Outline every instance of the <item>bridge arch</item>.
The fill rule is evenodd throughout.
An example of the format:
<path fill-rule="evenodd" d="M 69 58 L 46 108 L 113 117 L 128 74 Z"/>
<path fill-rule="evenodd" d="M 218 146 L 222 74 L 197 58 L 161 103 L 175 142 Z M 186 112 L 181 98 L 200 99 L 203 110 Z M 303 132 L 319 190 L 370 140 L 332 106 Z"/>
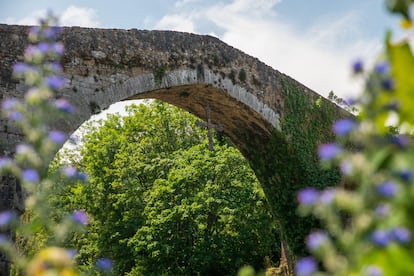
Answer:
<path fill-rule="evenodd" d="M 65 44 L 65 53 L 61 61 L 67 83 L 58 96 L 69 99 L 76 106 L 76 114 L 69 120 L 56 122 L 56 127 L 71 133 L 90 117 L 118 101 L 130 99 L 157 98 L 182 108 L 203 119 L 205 115 L 204 107 L 209 104 L 213 122 L 223 125 L 223 131 L 249 161 L 264 190 L 273 214 L 280 221 L 294 252 L 301 253 L 304 230 L 313 223 L 296 216 L 296 191 L 302 187 L 334 185 L 338 179 L 337 172 L 319 170 L 316 154 L 317 143 L 333 139 L 330 127 L 334 119 L 347 115 L 334 104 L 326 100 L 300 83 L 214 37 L 167 31 L 96 29 L 74 27 L 64 28 L 59 38 Z M 23 97 L 25 87 L 11 77 L 12 65 L 22 58 L 23 49 L 27 44 L 28 27 L 0 25 L 0 58 L 1 66 L 0 91 L 3 98 L 11 96 Z M 8 121 L 2 120 L 0 126 L 1 154 L 12 151 L 15 145 L 21 138 Z M 16 201 L 10 194 L 0 197 L 0 210 L 13 208 Z M 13 184 L 1 182 L 0 189 L 6 190 Z"/>

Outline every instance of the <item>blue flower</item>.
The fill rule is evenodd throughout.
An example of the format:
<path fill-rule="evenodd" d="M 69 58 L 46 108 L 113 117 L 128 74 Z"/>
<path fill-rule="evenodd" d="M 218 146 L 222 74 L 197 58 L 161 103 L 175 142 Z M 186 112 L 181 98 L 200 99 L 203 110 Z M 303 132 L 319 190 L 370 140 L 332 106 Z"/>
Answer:
<path fill-rule="evenodd" d="M 40 50 L 38 49 L 39 48 L 33 45 L 29 45 L 25 50 L 24 55 L 26 58 L 30 58 L 28 59 L 35 57 L 33 56 L 37 56 L 41 54 Z"/>
<path fill-rule="evenodd" d="M 389 232 L 384 230 L 375 230 L 371 235 L 371 241 L 376 245 L 380 247 L 384 247 L 388 245 L 391 240 L 391 237 Z"/>
<path fill-rule="evenodd" d="M 384 104 L 384 108 L 385 110 L 394 111 L 398 111 L 400 107 L 399 102 L 395 101 L 389 103 L 385 105 Z"/>
<path fill-rule="evenodd" d="M 77 210 L 72 213 L 72 218 L 76 223 L 84 225 L 88 224 L 89 220 L 89 218 L 87 214 L 83 211 L 81 210 Z"/>
<path fill-rule="evenodd" d="M 60 30 L 60 28 L 58 27 L 47 27 L 49 28 L 45 28 L 42 32 L 42 34 L 45 38 L 50 39 L 54 39 L 57 34 Z"/>
<path fill-rule="evenodd" d="M 306 240 L 307 247 L 311 252 L 316 250 L 321 247 L 323 243 L 325 243 L 328 239 L 328 238 L 327 234 L 319 231 L 318 232 L 314 232 L 309 235 L 308 236 Z"/>
<path fill-rule="evenodd" d="M 72 113 L 74 112 L 74 108 L 73 107 L 66 99 L 61 98 L 56 100 L 54 104 L 57 109 L 63 112 L 68 113 Z"/>
<path fill-rule="evenodd" d="M 25 169 L 22 173 L 22 177 L 24 181 L 32 183 L 36 183 L 39 182 L 40 178 L 39 174 L 38 174 L 37 170 L 33 169 Z"/>
<path fill-rule="evenodd" d="M 45 78 L 45 83 L 51 88 L 57 90 L 63 88 L 63 87 L 65 84 L 65 80 L 63 77 L 59 76 L 52 75 Z"/>
<path fill-rule="evenodd" d="M 8 114 L 8 119 L 12 121 L 19 121 L 23 119 L 23 114 L 21 112 L 17 111 L 10 111 Z"/>
<path fill-rule="evenodd" d="M 50 140 L 57 144 L 63 144 L 64 141 L 65 143 L 66 138 L 66 134 L 64 132 L 56 130 L 53 130 L 49 132 L 48 137 Z"/>
<path fill-rule="evenodd" d="M 366 266 L 365 273 L 364 275 L 369 276 L 382 276 L 383 274 L 382 270 L 378 266 L 372 265 L 371 265 L 367 267 Z"/>
<path fill-rule="evenodd" d="M 390 91 L 394 90 L 395 86 L 395 84 L 394 80 L 390 78 L 385 78 L 387 79 L 382 80 L 381 84 L 384 89 Z"/>
<path fill-rule="evenodd" d="M 389 215 L 390 213 L 390 206 L 387 204 L 382 204 L 380 205 L 375 208 L 375 212 L 378 217 L 385 217 Z"/>
<path fill-rule="evenodd" d="M 15 216 L 14 212 L 10 211 L 4 211 L 0 213 L 0 227 L 7 225 L 15 218 Z"/>
<path fill-rule="evenodd" d="M 37 46 L 40 52 L 44 54 L 46 54 L 50 49 L 50 45 L 48 43 L 44 42 L 40 42 Z"/>
<path fill-rule="evenodd" d="M 67 177 L 77 179 L 81 181 L 85 181 L 87 180 L 87 176 L 85 173 L 78 171 L 75 167 L 71 166 L 67 166 L 62 169 L 63 174 Z"/>
<path fill-rule="evenodd" d="M 13 109 L 17 106 L 19 102 L 18 100 L 13 98 L 8 98 L 10 99 L 4 99 L 6 100 L 2 101 L 2 109 L 6 111 L 9 111 Z"/>
<path fill-rule="evenodd" d="M 377 193 L 382 196 L 387 198 L 395 196 L 399 189 L 398 185 L 395 182 L 391 181 L 386 181 L 377 186 Z"/>
<path fill-rule="evenodd" d="M 107 258 L 101 258 L 96 261 L 96 265 L 99 269 L 104 270 L 106 271 L 111 269 L 113 265 L 111 260 Z"/>
<path fill-rule="evenodd" d="M 53 44 L 52 47 L 53 50 L 55 54 L 60 55 L 62 55 L 64 51 L 64 46 L 61 42 L 57 42 Z"/>
<path fill-rule="evenodd" d="M 58 62 L 51 62 L 46 65 L 49 69 L 50 70 L 56 73 L 60 73 L 62 71 L 62 67 L 60 63 Z"/>
<path fill-rule="evenodd" d="M 318 151 L 319 156 L 321 160 L 327 161 L 332 159 L 336 157 L 340 154 L 342 150 L 339 145 L 338 145 L 334 143 L 329 143 L 331 144 L 323 144 L 319 146 Z"/>
<path fill-rule="evenodd" d="M 388 62 L 380 62 L 375 65 L 375 71 L 380 74 L 388 74 L 390 71 L 390 66 Z"/>
<path fill-rule="evenodd" d="M 13 163 L 11 158 L 7 157 L 0 157 L 0 169 L 5 168 L 9 166 Z"/>
<path fill-rule="evenodd" d="M 13 72 L 16 74 L 21 74 L 26 72 L 31 68 L 25 63 L 24 63 L 18 62 L 20 63 L 16 63 L 13 67 Z"/>
<path fill-rule="evenodd" d="M 408 170 L 403 170 L 396 172 L 396 175 L 402 180 L 406 182 L 411 182 L 413 179 L 413 173 L 412 171 L 407 169 Z"/>
<path fill-rule="evenodd" d="M 398 135 L 394 136 L 394 135 L 390 137 L 390 142 L 395 145 L 402 149 L 408 147 L 410 143 L 410 138 L 408 136 L 404 135 Z"/>
<path fill-rule="evenodd" d="M 299 191 L 297 197 L 299 203 L 303 205 L 311 205 L 316 203 L 319 198 L 319 193 L 316 189 L 312 188 L 306 188 Z"/>
<path fill-rule="evenodd" d="M 360 60 L 356 60 L 353 64 L 352 66 L 354 74 L 355 73 L 361 73 L 363 70 L 363 62 Z"/>
<path fill-rule="evenodd" d="M 331 188 L 329 188 L 321 192 L 319 199 L 322 204 L 324 205 L 328 205 L 332 203 L 335 198 L 335 190 Z"/>
<path fill-rule="evenodd" d="M 346 176 L 351 174 L 353 170 L 353 164 L 350 162 L 346 160 L 343 160 L 340 165 L 340 170 L 342 174 Z"/>
<path fill-rule="evenodd" d="M 356 125 L 356 123 L 354 120 L 350 119 L 343 119 L 336 121 L 333 126 L 333 130 L 336 135 L 340 136 L 344 136 L 350 133 Z"/>
<path fill-rule="evenodd" d="M 407 228 L 403 227 L 397 227 L 391 230 L 391 235 L 394 240 L 402 244 L 405 244 L 411 241 L 411 233 Z"/>
<path fill-rule="evenodd" d="M 306 257 L 298 260 L 295 266 L 295 275 L 300 276 L 308 276 L 314 273 L 317 269 L 317 264 L 315 260 L 311 257 Z"/>
<path fill-rule="evenodd" d="M 76 249 L 71 248 L 66 250 L 68 254 L 71 258 L 74 258 L 78 252 L 77 251 Z"/>
<path fill-rule="evenodd" d="M 34 26 L 30 28 L 29 33 L 30 35 L 34 35 L 35 36 L 39 34 L 40 30 L 39 26 Z"/>

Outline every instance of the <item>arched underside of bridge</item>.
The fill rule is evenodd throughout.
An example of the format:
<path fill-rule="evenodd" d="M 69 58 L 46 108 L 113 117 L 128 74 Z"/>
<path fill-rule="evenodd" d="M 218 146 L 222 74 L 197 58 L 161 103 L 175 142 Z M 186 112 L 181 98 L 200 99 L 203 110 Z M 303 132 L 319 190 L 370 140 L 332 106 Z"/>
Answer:
<path fill-rule="evenodd" d="M 205 120 L 205 106 L 211 107 L 211 118 L 213 123 L 222 125 L 224 132 L 249 161 L 263 187 L 271 209 L 276 218 L 281 221 L 286 236 L 294 251 L 301 252 L 300 246 L 303 240 L 303 232 L 308 222 L 296 216 L 296 191 L 304 186 L 311 185 L 321 186 L 332 185 L 338 180 L 337 174 L 320 170 L 316 154 L 317 144 L 332 139 L 330 128 L 332 121 L 346 114 L 334 105 L 291 78 L 213 37 L 174 32 L 156 31 L 87 29 L 76 27 L 63 29 L 60 38 L 65 46 L 65 53 L 61 61 L 67 84 L 58 96 L 69 99 L 76 106 L 76 114 L 69 120 L 55 122 L 55 127 L 71 133 L 94 114 L 121 100 L 132 99 L 155 98 L 176 105 Z M 22 97 L 26 89 L 22 84 L 11 77 L 12 64 L 22 59 L 23 50 L 27 43 L 27 27 L 0 25 L 0 90 L 2 97 Z M 21 138 L 18 131 L 5 119 L 0 124 L 1 155 L 13 151 L 16 144 Z M 19 192 L 3 179 L 0 188 L 0 209 L 14 208 Z"/>

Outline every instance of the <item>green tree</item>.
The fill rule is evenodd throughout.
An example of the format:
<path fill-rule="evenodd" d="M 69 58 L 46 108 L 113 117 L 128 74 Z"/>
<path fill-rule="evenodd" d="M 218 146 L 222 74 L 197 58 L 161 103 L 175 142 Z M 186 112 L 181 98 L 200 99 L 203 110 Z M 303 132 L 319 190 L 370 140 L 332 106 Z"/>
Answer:
<path fill-rule="evenodd" d="M 249 264 L 263 269 L 264 256 L 271 255 L 276 243 L 272 219 L 266 207 L 263 194 L 254 175 L 246 162 L 237 150 L 226 145 L 216 147 L 215 152 L 206 152 L 206 145 L 196 145 L 188 150 L 176 152 L 173 159 L 174 165 L 170 170 L 166 179 L 158 179 L 145 196 L 146 200 L 144 211 L 146 222 L 137 232 L 129 245 L 135 249 L 137 258 L 142 258 L 145 269 L 142 274 L 149 275 L 167 274 L 172 275 L 234 275 L 242 265 Z"/>
<path fill-rule="evenodd" d="M 89 131 L 84 137 L 80 159 L 74 163 L 90 175 L 87 183 L 80 183 L 51 191 L 51 201 L 55 202 L 56 212 L 60 209 L 84 209 L 91 217 L 87 233 L 75 236 L 69 245 L 79 247 L 78 261 L 86 270 L 93 266 L 93 260 L 105 256 L 114 260 L 114 272 L 121 274 L 131 271 L 131 275 L 143 273 L 157 275 L 162 273 L 215 275 L 233 273 L 243 264 L 250 264 L 262 269 L 265 256 L 275 254 L 274 249 L 278 244 L 274 231 L 274 225 L 268 211 L 264 196 L 252 171 L 240 153 L 234 148 L 226 144 L 217 147 L 214 152 L 208 152 L 206 130 L 195 127 L 196 117 L 165 103 L 155 101 L 150 103 L 128 107 L 128 116 L 110 115 L 107 120 L 89 126 Z"/>

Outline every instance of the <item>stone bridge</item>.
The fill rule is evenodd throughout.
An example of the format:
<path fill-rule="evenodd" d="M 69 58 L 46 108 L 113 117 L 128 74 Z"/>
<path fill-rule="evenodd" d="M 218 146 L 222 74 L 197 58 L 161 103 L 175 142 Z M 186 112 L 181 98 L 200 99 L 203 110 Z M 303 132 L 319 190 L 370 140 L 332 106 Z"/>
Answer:
<path fill-rule="evenodd" d="M 323 186 L 336 183 L 338 177 L 319 169 L 316 151 L 317 143 L 333 139 L 330 127 L 333 119 L 346 115 L 343 111 L 305 86 L 254 58 L 210 36 L 168 31 L 158 31 L 73 28 L 64 28 L 59 38 L 65 44 L 65 53 L 61 61 L 67 84 L 58 96 L 69 99 L 75 106 L 77 111 L 70 121 L 57 121 L 59 128 L 71 133 L 91 117 L 118 101 L 134 99 L 156 98 L 180 107 L 204 119 L 206 105 L 210 106 L 212 121 L 223 126 L 224 132 L 249 161 L 263 187 L 272 212 L 276 219 L 280 220 L 286 237 L 296 251 L 303 238 L 297 229 L 309 226 L 309 222 L 296 216 L 296 191 L 304 186 L 311 185 Z M 20 26 L 0 25 L 0 98 L 22 97 L 26 87 L 20 82 L 12 78 L 12 65 L 23 59 L 22 53 L 27 43 L 28 27 Z M 21 192 L 18 185 L 11 178 L 3 177 L 0 184 L 0 210 L 15 209 L 22 211 Z M 0 123 L 0 154 L 12 154 L 15 146 L 22 138 L 19 130 L 3 118 Z"/>

